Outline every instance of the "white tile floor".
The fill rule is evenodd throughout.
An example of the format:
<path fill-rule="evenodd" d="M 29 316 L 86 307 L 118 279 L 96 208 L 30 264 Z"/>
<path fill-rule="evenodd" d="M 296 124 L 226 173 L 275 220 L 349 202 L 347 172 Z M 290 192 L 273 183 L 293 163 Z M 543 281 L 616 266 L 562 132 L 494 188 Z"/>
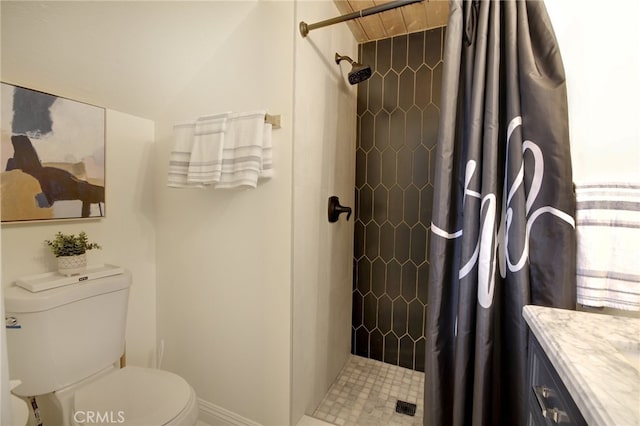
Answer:
<path fill-rule="evenodd" d="M 408 425 L 423 426 L 423 416 L 424 373 L 357 356 L 351 355 L 345 366 L 314 413 L 312 417 L 340 426 L 385 426 Z M 397 399 L 418 405 L 415 416 L 395 413 Z"/>

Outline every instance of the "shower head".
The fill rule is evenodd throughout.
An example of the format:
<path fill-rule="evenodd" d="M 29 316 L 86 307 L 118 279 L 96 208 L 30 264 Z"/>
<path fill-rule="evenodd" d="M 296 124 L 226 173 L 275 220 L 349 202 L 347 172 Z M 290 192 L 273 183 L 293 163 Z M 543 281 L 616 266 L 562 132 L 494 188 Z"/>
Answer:
<path fill-rule="evenodd" d="M 343 56 L 336 53 L 335 58 L 336 63 L 339 64 L 343 60 L 347 60 L 352 66 L 352 70 L 349 72 L 348 77 L 349 83 L 353 85 L 359 83 L 366 80 L 371 77 L 372 72 L 370 66 L 361 64 L 353 60 L 348 56 Z"/>

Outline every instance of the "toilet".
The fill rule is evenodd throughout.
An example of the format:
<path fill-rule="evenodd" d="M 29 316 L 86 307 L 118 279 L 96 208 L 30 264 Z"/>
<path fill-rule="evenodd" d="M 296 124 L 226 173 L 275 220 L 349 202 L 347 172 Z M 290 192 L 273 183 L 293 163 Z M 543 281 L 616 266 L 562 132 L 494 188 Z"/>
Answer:
<path fill-rule="evenodd" d="M 58 274 L 45 274 L 33 277 L 32 282 L 37 282 L 36 291 L 27 286 L 14 285 L 5 290 L 5 313 L 7 325 L 7 347 L 10 377 L 21 382 L 11 393 L 24 398 L 34 397 L 44 424 L 66 426 L 98 425 L 177 426 L 193 426 L 197 423 L 198 407 L 195 391 L 183 378 L 171 372 L 132 366 L 119 367 L 119 361 L 125 349 L 125 332 L 128 298 L 132 274 L 121 268 L 113 267 L 108 271 L 94 276 L 90 274 L 62 279 Z"/>

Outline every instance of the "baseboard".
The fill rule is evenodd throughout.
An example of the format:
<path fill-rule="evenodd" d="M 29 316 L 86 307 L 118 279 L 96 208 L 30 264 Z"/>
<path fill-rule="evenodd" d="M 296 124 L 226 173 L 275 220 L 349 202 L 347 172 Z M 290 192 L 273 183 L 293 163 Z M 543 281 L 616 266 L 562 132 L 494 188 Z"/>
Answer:
<path fill-rule="evenodd" d="M 199 420 L 210 425 L 221 426 L 263 426 L 252 420 L 246 418 L 238 414 L 223 408 L 205 400 L 198 398 L 199 414 Z"/>

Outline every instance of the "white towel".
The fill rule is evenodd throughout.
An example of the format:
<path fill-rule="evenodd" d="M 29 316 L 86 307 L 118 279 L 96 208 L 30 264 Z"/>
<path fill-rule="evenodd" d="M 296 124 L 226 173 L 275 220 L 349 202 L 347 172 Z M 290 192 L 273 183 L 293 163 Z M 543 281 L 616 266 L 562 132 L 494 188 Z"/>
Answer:
<path fill-rule="evenodd" d="M 595 184 L 576 186 L 577 210 L 576 214 L 578 251 L 577 264 L 577 287 L 578 303 L 589 306 L 613 308 L 627 310 L 640 310 L 640 185 L 628 184 Z"/>
<path fill-rule="evenodd" d="M 272 145 L 272 124 L 268 123 L 265 123 L 264 128 L 263 138 L 262 161 L 260 174 L 258 179 L 269 179 L 273 177 L 273 167 L 272 160 L 273 162 Z"/>
<path fill-rule="evenodd" d="M 201 117 L 195 121 L 194 140 L 189 161 L 187 175 L 187 182 L 191 184 L 210 185 L 217 183 L 220 179 L 222 167 L 222 157 L 225 134 L 229 112 L 219 114 Z"/>
<path fill-rule="evenodd" d="M 187 180 L 188 169 L 194 138 L 195 123 L 183 123 L 174 126 L 174 145 L 170 154 L 167 185 L 170 187 L 182 188 L 189 187 L 196 187 L 199 185 L 189 184 Z"/>
<path fill-rule="evenodd" d="M 271 177 L 271 124 L 264 123 L 265 111 L 242 112 L 229 114 L 222 157 L 222 171 L 219 182 L 214 186 L 218 189 L 232 188 L 246 186 L 255 188 L 260 177 L 267 178 Z"/>

